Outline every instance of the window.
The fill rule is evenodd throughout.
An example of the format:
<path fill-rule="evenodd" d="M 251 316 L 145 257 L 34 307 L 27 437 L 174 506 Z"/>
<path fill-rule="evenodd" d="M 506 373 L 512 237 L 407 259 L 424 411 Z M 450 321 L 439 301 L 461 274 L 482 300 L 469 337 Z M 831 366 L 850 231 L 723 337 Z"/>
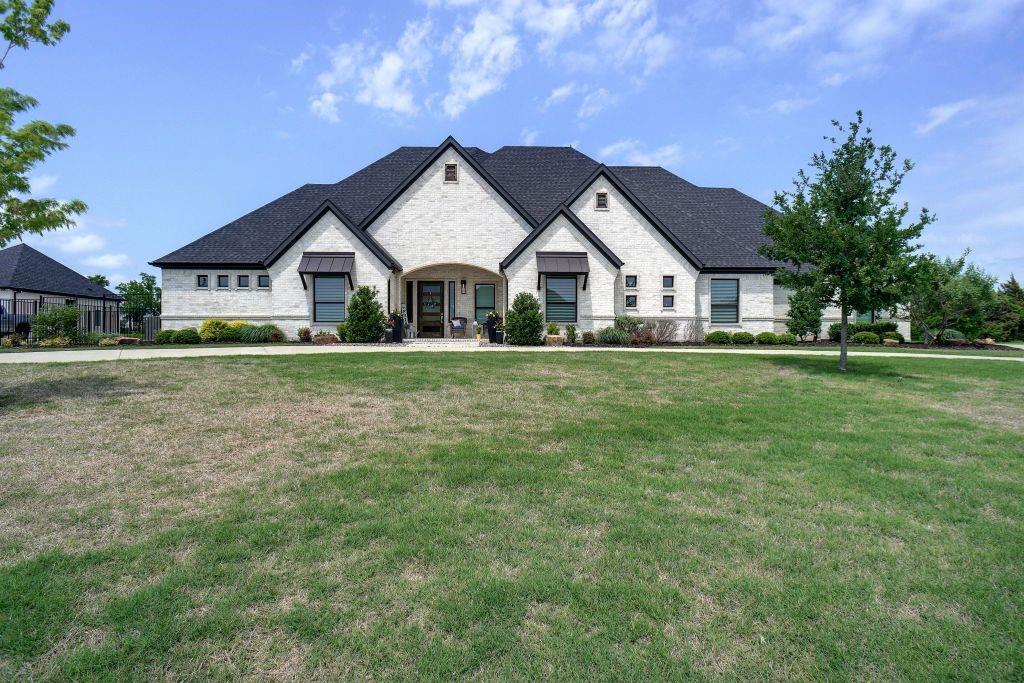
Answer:
<path fill-rule="evenodd" d="M 209 276 L 205 274 L 200 274 L 196 276 L 196 288 L 209 288 Z"/>
<path fill-rule="evenodd" d="M 546 276 L 546 304 L 545 309 L 547 321 L 560 322 L 577 322 L 577 277 L 573 276 Z"/>
<path fill-rule="evenodd" d="M 339 322 L 345 320 L 345 276 L 314 276 L 313 285 L 314 313 L 314 322 Z"/>
<path fill-rule="evenodd" d="M 217 288 L 229 288 L 230 279 L 228 275 L 222 274 L 217 276 Z"/>
<path fill-rule="evenodd" d="M 458 165 L 454 163 L 446 163 L 444 167 L 444 182 L 449 183 L 454 183 L 458 182 Z"/>
<path fill-rule="evenodd" d="M 448 314 L 449 320 L 456 318 L 456 281 L 449 281 L 448 286 Z"/>
<path fill-rule="evenodd" d="M 861 323 L 871 323 L 875 322 L 876 318 L 876 312 L 866 312 L 864 313 L 858 313 L 856 318 L 856 322 Z"/>
<path fill-rule="evenodd" d="M 606 210 L 609 208 L 608 199 L 608 192 L 596 192 L 596 208 L 600 210 Z"/>
<path fill-rule="evenodd" d="M 248 288 L 250 279 L 249 275 L 237 275 L 237 288 Z"/>
<path fill-rule="evenodd" d="M 488 313 L 495 310 L 495 284 L 475 284 L 475 303 L 474 320 L 482 324 L 486 322 Z"/>
<path fill-rule="evenodd" d="M 710 297 L 711 301 L 710 320 L 712 324 L 725 324 L 738 323 L 739 285 L 739 279 L 713 279 L 710 283 Z"/>
<path fill-rule="evenodd" d="M 257 286 L 260 288 L 270 288 L 270 275 L 257 275 Z"/>
<path fill-rule="evenodd" d="M 674 275 L 663 275 L 663 282 L 662 287 L 666 289 L 670 289 L 674 288 Z"/>
<path fill-rule="evenodd" d="M 625 288 L 637 288 L 637 275 L 625 275 Z"/>
<path fill-rule="evenodd" d="M 662 309 L 674 309 L 674 296 L 670 295 L 664 295 L 662 298 Z"/>
<path fill-rule="evenodd" d="M 625 307 L 628 309 L 633 309 L 637 308 L 637 295 L 626 295 L 625 300 Z"/>

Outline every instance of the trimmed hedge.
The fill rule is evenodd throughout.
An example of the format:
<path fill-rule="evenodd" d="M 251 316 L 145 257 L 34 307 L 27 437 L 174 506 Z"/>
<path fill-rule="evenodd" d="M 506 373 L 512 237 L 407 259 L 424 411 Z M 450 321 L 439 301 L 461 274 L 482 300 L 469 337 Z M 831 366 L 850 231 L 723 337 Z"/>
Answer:
<path fill-rule="evenodd" d="M 203 321 L 199 328 L 199 334 L 202 341 L 208 343 L 218 341 L 221 331 L 228 327 L 228 323 L 222 319 L 208 318 Z"/>
<path fill-rule="evenodd" d="M 794 334 L 788 332 L 784 333 L 777 334 L 777 339 L 779 344 L 786 345 L 795 345 L 799 342 L 798 337 Z"/>
<path fill-rule="evenodd" d="M 880 344 L 880 339 L 879 335 L 873 332 L 865 331 L 854 334 L 851 341 L 855 344 L 860 344 L 875 345 Z"/>
<path fill-rule="evenodd" d="M 538 345 L 542 343 L 542 334 L 544 330 L 544 321 L 539 300 L 529 292 L 520 292 L 515 298 L 505 320 L 505 340 L 507 344 L 514 346 L 525 346 Z"/>
<path fill-rule="evenodd" d="M 198 332 L 195 328 L 185 328 L 174 332 L 173 343 L 178 344 L 200 344 L 202 341 Z"/>
<path fill-rule="evenodd" d="M 894 321 L 881 321 L 873 323 L 865 322 L 852 322 L 848 324 L 848 339 L 860 332 L 871 332 L 880 336 L 888 332 L 893 332 L 897 331 L 897 323 Z M 841 332 L 841 323 L 832 323 L 828 329 L 828 335 L 831 341 L 839 341 Z"/>
<path fill-rule="evenodd" d="M 595 344 L 596 340 L 595 332 L 588 330 L 582 332 L 581 336 L 581 340 L 583 345 L 591 345 Z"/>
<path fill-rule="evenodd" d="M 756 335 L 755 339 L 757 344 L 764 345 L 775 345 L 779 344 L 779 337 L 773 332 L 769 332 L 765 331 Z"/>
<path fill-rule="evenodd" d="M 743 331 L 732 334 L 732 343 L 734 344 L 749 345 L 755 343 L 755 338 L 753 334 Z"/>
<path fill-rule="evenodd" d="M 155 333 L 154 338 L 155 343 L 162 344 L 170 344 L 174 343 L 175 330 L 167 329 L 162 329 Z"/>
<path fill-rule="evenodd" d="M 712 344 L 731 344 L 733 340 L 733 336 L 731 332 L 718 330 L 705 334 L 705 342 Z"/>
<path fill-rule="evenodd" d="M 881 339 L 895 339 L 901 343 L 905 343 L 905 339 L 901 333 L 893 331 L 895 332 L 887 332 L 882 335 Z"/>

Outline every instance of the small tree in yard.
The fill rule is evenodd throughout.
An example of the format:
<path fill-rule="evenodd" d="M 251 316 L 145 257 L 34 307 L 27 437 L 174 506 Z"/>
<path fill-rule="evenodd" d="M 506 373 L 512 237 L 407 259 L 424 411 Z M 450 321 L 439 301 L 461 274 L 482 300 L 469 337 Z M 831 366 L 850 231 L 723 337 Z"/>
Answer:
<path fill-rule="evenodd" d="M 771 241 L 760 249 L 765 256 L 790 264 L 793 269 L 779 269 L 777 276 L 785 287 L 793 290 L 810 289 L 820 294 L 822 306 L 830 304 L 840 307 L 841 324 L 839 370 L 846 371 L 849 315 L 854 311 L 892 310 L 904 301 L 920 233 L 934 218 L 923 208 L 917 221 L 902 225 L 910 209 L 906 203 L 896 204 L 895 196 L 906 173 L 913 167 L 908 159 L 898 165 L 896 153 L 889 147 L 875 145 L 869 128 L 863 127 L 863 114 L 857 111 L 856 120 L 845 126 L 834 120 L 833 124 L 846 138 L 826 137 L 835 149 L 812 156 L 813 178 L 801 169 L 794 183 L 794 191 L 775 193 L 773 210 L 766 211 L 764 230 Z"/>
<path fill-rule="evenodd" d="M 386 319 L 383 308 L 378 300 L 376 287 L 364 285 L 357 288 L 348 306 L 346 340 L 351 343 L 374 343 L 379 341 L 384 334 Z"/>
<path fill-rule="evenodd" d="M 957 259 L 940 259 L 930 254 L 920 258 L 914 269 L 913 288 L 907 302 L 907 309 L 913 323 L 921 331 L 925 342 L 930 344 L 943 341 L 947 330 L 956 329 L 970 339 L 976 339 L 985 332 L 989 315 L 996 309 L 995 278 L 989 276 L 973 264 L 966 263 L 966 253 Z"/>
<path fill-rule="evenodd" d="M 822 307 L 821 296 L 809 288 L 803 288 L 795 291 L 790 298 L 790 308 L 786 323 L 787 330 L 800 339 L 811 334 L 816 342 L 821 331 L 822 319 Z"/>
<path fill-rule="evenodd" d="M 109 287 L 110 283 L 109 279 L 105 275 L 99 274 L 96 274 L 88 276 L 87 275 L 87 279 L 96 284 L 102 287 Z"/>
<path fill-rule="evenodd" d="M 525 346 L 542 344 L 541 336 L 544 328 L 544 322 L 538 299 L 528 292 L 521 292 L 515 298 L 511 309 L 506 316 L 505 325 L 506 342 L 511 345 Z"/>

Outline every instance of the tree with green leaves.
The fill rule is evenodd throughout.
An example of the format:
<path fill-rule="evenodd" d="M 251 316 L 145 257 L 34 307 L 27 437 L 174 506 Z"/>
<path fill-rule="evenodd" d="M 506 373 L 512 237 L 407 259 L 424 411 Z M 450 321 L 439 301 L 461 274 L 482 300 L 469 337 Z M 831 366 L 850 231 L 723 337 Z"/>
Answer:
<path fill-rule="evenodd" d="M 997 339 L 1007 341 L 1024 340 L 1024 289 L 1011 273 L 1009 280 L 1001 285 L 996 300 L 992 322 L 998 334 Z"/>
<path fill-rule="evenodd" d="M 71 126 L 35 120 L 17 126 L 16 119 L 38 105 L 38 101 L 11 88 L 0 88 L 0 248 L 28 233 L 40 234 L 49 230 L 75 226 L 74 217 L 85 212 L 88 207 L 80 200 L 60 201 L 55 199 L 28 197 L 31 190 L 29 175 L 34 167 L 56 151 L 64 149 L 75 132 Z M 0 69 L 6 68 L 6 59 L 14 48 L 28 49 L 32 42 L 51 46 L 59 42 L 71 27 L 64 21 L 48 21 L 54 0 L 0 0 L 0 35 L 8 43 L 0 59 Z"/>
<path fill-rule="evenodd" d="M 930 344 L 944 341 L 948 330 L 957 330 L 969 339 L 977 339 L 987 332 L 988 320 L 996 304 L 995 280 L 975 265 L 966 261 L 967 251 L 957 259 L 948 258 L 942 259 L 930 254 L 920 257 L 913 270 L 911 291 L 906 303 L 906 308 L 915 327 L 920 330 L 925 342 Z"/>
<path fill-rule="evenodd" d="M 96 274 L 88 276 L 87 275 L 87 279 L 96 284 L 102 287 L 109 287 L 110 283 L 109 279 L 105 275 L 99 274 Z"/>
<path fill-rule="evenodd" d="M 896 310 L 906 296 L 909 273 L 915 261 L 918 240 L 924 227 L 934 219 L 924 208 L 916 221 L 903 225 L 910 206 L 895 199 L 903 178 L 913 167 L 908 159 L 899 164 L 897 154 L 887 145 L 877 145 L 859 110 L 854 121 L 845 125 L 833 120 L 832 124 L 843 137 L 825 136 L 833 148 L 813 155 L 810 164 L 812 175 L 800 169 L 791 191 L 775 193 L 772 210 L 766 211 L 764 231 L 772 241 L 761 248 L 761 253 L 793 267 L 779 269 L 777 275 L 784 287 L 793 290 L 809 289 L 820 294 L 822 305 L 836 305 L 841 311 L 839 370 L 846 371 L 849 315 L 854 311 Z"/>
<path fill-rule="evenodd" d="M 789 302 L 790 307 L 786 322 L 787 331 L 801 339 L 810 334 L 815 341 L 819 338 L 822 324 L 822 305 L 821 296 L 809 288 L 802 288 L 795 291 L 791 296 Z"/>
<path fill-rule="evenodd" d="M 386 323 L 386 318 L 383 307 L 378 299 L 378 289 L 374 286 L 362 285 L 356 289 L 349 303 L 346 318 L 347 325 L 346 340 L 351 343 L 375 343 L 380 341 L 384 335 Z"/>
<path fill-rule="evenodd" d="M 120 308 L 122 316 L 129 329 L 136 330 L 140 329 L 144 318 L 148 315 L 159 315 L 161 311 L 161 288 L 157 285 L 156 276 L 141 271 L 138 279 L 118 284 L 116 289 L 123 299 Z"/>

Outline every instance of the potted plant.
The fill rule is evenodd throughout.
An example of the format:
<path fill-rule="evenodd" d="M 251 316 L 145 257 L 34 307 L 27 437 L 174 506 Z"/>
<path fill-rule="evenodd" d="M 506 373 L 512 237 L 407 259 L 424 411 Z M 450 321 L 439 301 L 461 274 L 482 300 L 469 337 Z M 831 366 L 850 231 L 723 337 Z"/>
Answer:
<path fill-rule="evenodd" d="M 401 311 L 397 309 L 392 311 L 388 319 L 388 326 L 392 332 L 392 337 L 390 341 L 397 343 L 401 343 L 403 338 L 404 319 Z"/>
<path fill-rule="evenodd" d="M 559 346 L 563 345 L 565 341 L 565 337 L 560 334 L 560 328 L 558 324 L 554 322 L 549 322 L 547 326 L 547 333 L 544 338 L 544 344 L 548 346 Z"/>
<path fill-rule="evenodd" d="M 503 344 L 505 331 L 503 322 L 499 322 L 495 327 L 495 344 Z"/>
<path fill-rule="evenodd" d="M 496 338 L 496 334 L 498 327 L 502 322 L 502 317 L 495 311 L 490 311 L 486 317 L 486 322 L 485 326 L 488 334 L 488 339 L 490 343 L 497 343 Z"/>

